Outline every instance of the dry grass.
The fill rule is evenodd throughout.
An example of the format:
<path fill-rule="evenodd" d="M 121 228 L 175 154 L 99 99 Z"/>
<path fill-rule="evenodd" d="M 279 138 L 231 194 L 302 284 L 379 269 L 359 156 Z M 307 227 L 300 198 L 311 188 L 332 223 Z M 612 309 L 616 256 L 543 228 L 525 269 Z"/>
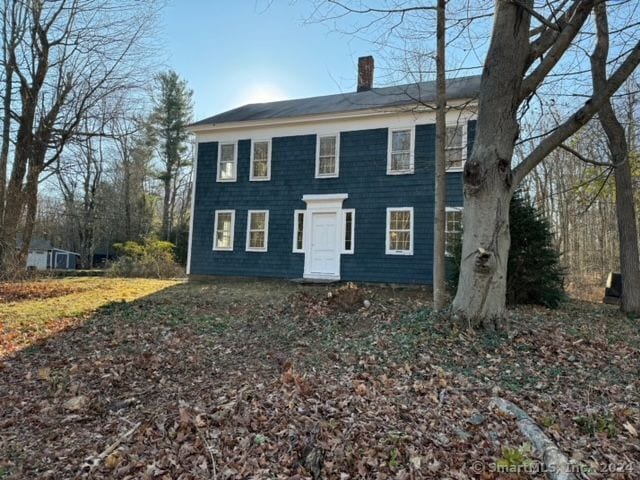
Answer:
<path fill-rule="evenodd" d="M 81 277 L 61 280 L 45 280 L 33 282 L 2 283 L 0 294 L 4 294 L 3 302 L 0 306 L 0 358 L 8 354 L 79 323 L 97 309 L 113 302 L 123 302 L 136 300 L 178 283 L 176 281 L 145 279 L 119 279 L 96 277 Z"/>

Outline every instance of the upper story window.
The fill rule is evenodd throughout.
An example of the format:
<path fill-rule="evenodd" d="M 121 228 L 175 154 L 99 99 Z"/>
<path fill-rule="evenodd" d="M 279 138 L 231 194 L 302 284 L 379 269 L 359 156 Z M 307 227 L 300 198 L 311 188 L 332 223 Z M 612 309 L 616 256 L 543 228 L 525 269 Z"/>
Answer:
<path fill-rule="evenodd" d="M 413 207 L 403 207 L 401 208 L 387 208 L 387 215 L 386 248 L 386 254 L 405 255 L 413 255 Z"/>
<path fill-rule="evenodd" d="M 217 210 L 215 213 L 214 236 L 214 241 L 213 250 L 233 251 L 234 236 L 235 210 Z"/>
<path fill-rule="evenodd" d="M 235 142 L 229 143 L 220 143 L 219 147 L 218 155 L 217 182 L 231 182 L 236 181 L 237 163 L 237 147 Z"/>
<path fill-rule="evenodd" d="M 445 254 L 448 256 L 453 256 L 456 245 L 461 241 L 462 235 L 462 219 L 463 211 L 462 207 L 446 207 L 445 232 Z"/>
<path fill-rule="evenodd" d="M 458 124 L 456 125 L 448 125 L 446 129 L 446 141 L 445 158 L 447 171 L 460 171 L 463 167 L 466 159 L 467 143 L 466 125 L 462 124 Z"/>
<path fill-rule="evenodd" d="M 271 168 L 271 141 L 267 140 L 261 140 L 259 141 L 252 141 L 251 156 L 251 164 L 250 181 L 266 181 L 270 180 Z"/>
<path fill-rule="evenodd" d="M 387 174 L 410 174 L 414 173 L 414 153 L 415 129 L 411 127 L 403 128 L 389 129 L 388 148 Z"/>
<path fill-rule="evenodd" d="M 267 251 L 269 212 L 266 210 L 248 210 L 246 250 L 249 251 Z"/>
<path fill-rule="evenodd" d="M 339 135 L 335 134 L 336 135 L 317 135 L 316 158 L 316 178 L 328 178 L 337 177 L 339 173 Z"/>

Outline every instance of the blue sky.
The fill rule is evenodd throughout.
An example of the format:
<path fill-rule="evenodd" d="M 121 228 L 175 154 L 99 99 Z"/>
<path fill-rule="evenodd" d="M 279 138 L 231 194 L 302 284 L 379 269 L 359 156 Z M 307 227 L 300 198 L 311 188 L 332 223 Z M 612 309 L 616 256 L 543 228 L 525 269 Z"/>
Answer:
<path fill-rule="evenodd" d="M 195 117 L 199 119 L 246 103 L 338 93 L 355 89 L 357 64 L 357 58 L 372 52 L 371 44 L 332 31 L 324 24 L 305 24 L 304 19 L 310 17 L 311 2 L 275 0 L 270 6 L 268 0 L 172 0 L 162 14 L 162 33 L 167 67 L 174 69 L 186 80 L 194 91 Z"/>

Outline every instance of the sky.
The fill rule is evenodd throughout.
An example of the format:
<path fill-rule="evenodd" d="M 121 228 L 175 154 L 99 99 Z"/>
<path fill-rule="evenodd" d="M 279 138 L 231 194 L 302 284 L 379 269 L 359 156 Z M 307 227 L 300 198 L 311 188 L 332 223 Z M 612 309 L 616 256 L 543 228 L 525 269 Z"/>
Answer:
<path fill-rule="evenodd" d="M 249 103 L 315 96 L 356 90 L 357 60 L 359 56 L 368 55 L 372 49 L 369 43 L 337 32 L 325 24 L 305 22 L 312 12 L 310 2 L 302 0 L 193 0 L 171 0 L 161 15 L 162 47 L 167 56 L 165 63 L 187 81 L 194 94 L 194 117 L 200 119 Z"/>

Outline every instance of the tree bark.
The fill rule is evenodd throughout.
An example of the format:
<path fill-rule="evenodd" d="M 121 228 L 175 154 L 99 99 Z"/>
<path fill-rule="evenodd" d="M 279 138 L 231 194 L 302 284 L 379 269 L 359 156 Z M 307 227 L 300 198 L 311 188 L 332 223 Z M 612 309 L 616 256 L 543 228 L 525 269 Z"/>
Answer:
<path fill-rule="evenodd" d="M 436 59 L 437 81 L 436 128 L 435 190 L 434 221 L 433 279 L 433 304 L 435 312 L 445 308 L 447 301 L 445 274 L 445 252 L 446 188 L 446 105 L 445 36 L 445 0 L 438 0 L 437 13 L 437 48 Z"/>
<path fill-rule="evenodd" d="M 516 115 L 529 52 L 530 15 L 526 9 L 514 2 L 497 2 L 492 37 L 482 76 L 479 100 L 479 109 L 476 136 L 472 153 L 464 168 L 464 184 L 465 206 L 463 222 L 463 236 L 462 257 L 458 288 L 452 307 L 452 315 L 465 326 L 490 328 L 498 326 L 505 313 L 505 300 L 508 253 L 510 244 L 509 225 L 509 208 L 513 186 L 511 164 L 515 141 L 518 136 L 519 128 Z M 534 2 L 527 0 L 526 4 L 531 8 Z"/>
<path fill-rule="evenodd" d="M 622 294 L 619 306 L 624 313 L 640 314 L 640 259 L 638 247 L 638 236 L 634 200 L 634 192 L 628 145 L 624 128 L 617 118 L 610 99 L 608 99 L 602 107 L 599 113 L 599 120 L 607 137 L 612 163 L 614 164 L 615 198 L 619 244 L 620 265 L 622 277 Z M 597 36 L 597 45 L 591 58 L 593 83 L 596 89 L 604 88 L 606 81 L 606 69 L 609 46 L 608 38 L 609 36 L 606 3 L 600 3 L 595 7 Z"/>

